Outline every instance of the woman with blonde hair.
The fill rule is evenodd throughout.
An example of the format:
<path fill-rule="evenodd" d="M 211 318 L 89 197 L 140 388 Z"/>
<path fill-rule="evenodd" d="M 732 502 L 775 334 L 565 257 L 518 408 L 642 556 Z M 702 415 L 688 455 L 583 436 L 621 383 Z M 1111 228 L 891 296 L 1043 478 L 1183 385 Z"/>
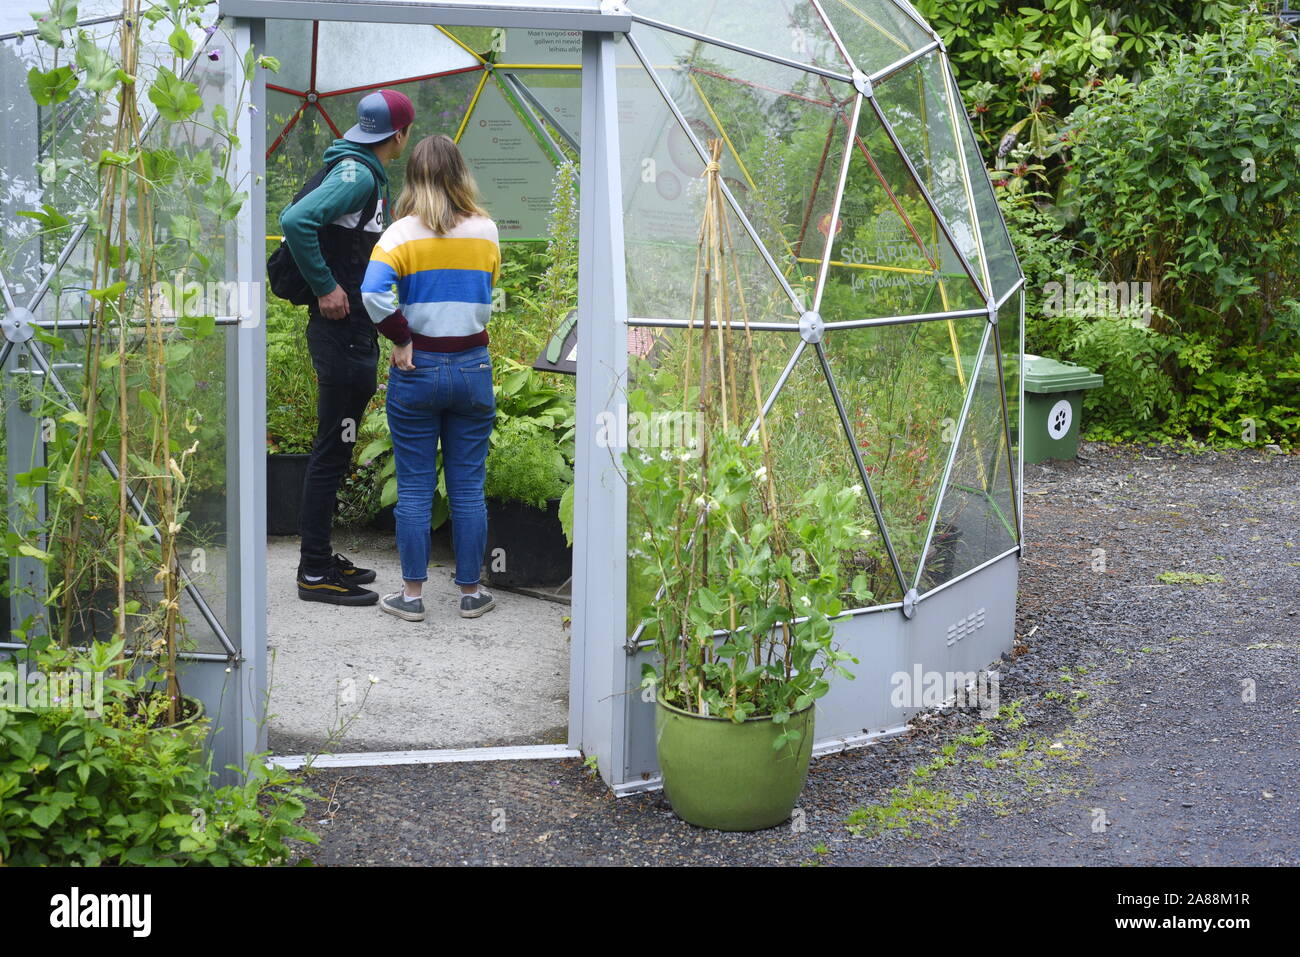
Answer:
<path fill-rule="evenodd" d="M 441 441 L 446 490 L 449 499 L 461 617 L 476 618 L 495 607 L 493 597 L 479 587 L 487 530 L 484 496 L 485 463 L 496 414 L 487 333 L 494 284 L 500 269 L 499 231 L 480 203 L 477 186 L 455 142 L 443 134 L 424 138 L 413 149 L 396 209 L 397 218 L 376 244 L 361 288 L 363 301 L 379 332 L 393 342 L 386 411 L 393 441 L 397 478 L 396 535 L 405 589 L 380 599 L 381 610 L 411 622 L 425 619 L 421 588 L 428 575 L 432 503 L 437 486 L 437 453 Z"/>

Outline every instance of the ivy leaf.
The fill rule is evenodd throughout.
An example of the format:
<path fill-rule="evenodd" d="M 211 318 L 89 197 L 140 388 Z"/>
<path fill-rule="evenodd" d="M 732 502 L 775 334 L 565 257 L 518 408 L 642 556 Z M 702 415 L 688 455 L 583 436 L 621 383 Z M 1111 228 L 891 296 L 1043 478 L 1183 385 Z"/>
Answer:
<path fill-rule="evenodd" d="M 78 84 L 78 80 L 69 67 L 65 66 L 46 71 L 42 71 L 35 66 L 28 72 L 28 87 L 33 99 L 38 105 L 46 106 L 66 101 Z"/>
<path fill-rule="evenodd" d="M 158 109 L 161 116 L 168 121 L 177 122 L 187 119 L 202 107 L 202 99 L 199 95 L 195 84 L 181 79 L 166 68 L 162 68 L 148 92 L 148 98 Z"/>

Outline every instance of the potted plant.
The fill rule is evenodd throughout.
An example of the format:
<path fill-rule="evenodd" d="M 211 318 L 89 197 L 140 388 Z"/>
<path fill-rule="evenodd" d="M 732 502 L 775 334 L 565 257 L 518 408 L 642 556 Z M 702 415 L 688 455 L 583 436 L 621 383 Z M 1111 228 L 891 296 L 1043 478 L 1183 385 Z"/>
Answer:
<path fill-rule="evenodd" d="M 527 420 L 513 419 L 495 432 L 495 440 L 488 457 L 485 490 L 488 512 L 488 537 L 485 557 L 490 583 L 500 586 L 527 587 L 557 587 L 571 578 L 572 551 L 561 516 L 561 501 L 572 488 L 573 472 L 551 432 L 532 428 Z"/>
<path fill-rule="evenodd" d="M 735 429 L 711 434 L 707 457 L 649 455 L 629 450 L 624 460 L 637 533 L 629 556 L 636 573 L 647 573 L 660 590 L 654 602 L 637 610 L 654 641 L 657 663 L 645 666 L 644 683 L 656 691 L 656 739 L 665 792 L 677 814 L 692 824 L 724 830 L 752 830 L 775 826 L 788 818 L 806 779 L 814 732 L 814 702 L 828 691 L 831 672 L 852 678 L 841 662 L 854 659 L 834 647 L 834 620 L 844 609 L 841 557 L 864 539 L 868 531 L 854 520 L 861 489 L 817 485 L 780 518 L 762 506 L 769 490 L 762 448 L 744 444 L 742 431 Z M 860 575 L 851 588 L 865 600 L 866 578 Z"/>
<path fill-rule="evenodd" d="M 733 831 L 776 826 L 788 818 L 805 781 L 814 737 L 814 702 L 828 691 L 832 673 L 852 677 L 842 662 L 855 660 L 834 646 L 834 621 L 843 611 L 846 591 L 865 602 L 870 597 L 865 574 L 846 583 L 845 561 L 871 534 L 857 519 L 862 488 L 819 484 L 798 498 L 778 497 L 771 444 L 762 413 L 758 415 L 756 442 L 737 409 L 737 397 L 752 391 L 753 409 L 763 407 L 749 325 L 733 324 L 733 308 L 744 299 L 728 294 L 730 245 L 722 220 L 718 175 L 721 144 L 714 142 L 694 302 L 703 306 L 703 323 L 688 327 L 694 349 L 678 396 L 663 390 L 635 390 L 627 396 L 629 415 L 651 420 L 676 401 L 699 417 L 698 444 L 685 448 L 628 449 L 622 457 L 629 498 L 629 578 L 635 594 L 656 596 L 635 611 L 655 645 L 656 661 L 644 668 L 643 683 L 655 691 L 657 748 L 665 793 L 677 814 L 694 825 Z M 712 343 L 737 338 L 744 331 L 748 364 Z"/>

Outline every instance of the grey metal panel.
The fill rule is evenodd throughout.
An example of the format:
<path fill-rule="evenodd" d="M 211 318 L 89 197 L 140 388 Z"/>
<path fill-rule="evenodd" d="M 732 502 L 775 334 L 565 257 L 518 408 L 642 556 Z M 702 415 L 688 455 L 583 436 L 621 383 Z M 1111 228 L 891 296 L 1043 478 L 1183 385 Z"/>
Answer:
<path fill-rule="evenodd" d="M 597 416 L 606 411 L 615 413 L 625 399 L 627 368 L 626 320 L 627 310 L 615 44 L 614 34 L 586 33 L 583 40 L 581 189 L 578 312 L 579 334 L 575 508 L 569 743 L 597 759 L 601 774 L 611 786 L 622 782 L 625 771 L 625 711 L 622 695 L 627 658 L 623 648 L 626 624 L 626 487 L 617 460 L 619 450 L 600 446 Z"/>
<path fill-rule="evenodd" d="M 227 341 L 227 469 L 228 580 L 231 584 L 228 620 L 241 656 L 225 689 L 236 708 L 228 717 L 218 750 L 234 752 L 232 763 L 243 766 L 247 756 L 265 749 L 266 669 L 266 454 L 265 450 L 266 336 L 262 254 L 265 231 L 265 189 L 254 189 L 238 215 L 229 263 L 234 263 L 234 279 L 251 284 L 254 322 L 236 328 Z M 238 110 L 237 121 L 240 146 L 234 155 L 233 181 L 264 182 L 265 160 L 265 72 L 258 69 L 248 96 L 258 111 Z M 233 29 L 240 50 L 263 42 L 264 23 L 237 19 Z"/>
<path fill-rule="evenodd" d="M 598 31 L 625 33 L 633 23 L 630 15 L 601 13 L 599 0 L 572 0 L 562 3 L 529 4 L 514 0 L 220 0 L 219 8 L 222 15 L 257 18 L 434 24 L 449 26 L 479 26 Z"/>

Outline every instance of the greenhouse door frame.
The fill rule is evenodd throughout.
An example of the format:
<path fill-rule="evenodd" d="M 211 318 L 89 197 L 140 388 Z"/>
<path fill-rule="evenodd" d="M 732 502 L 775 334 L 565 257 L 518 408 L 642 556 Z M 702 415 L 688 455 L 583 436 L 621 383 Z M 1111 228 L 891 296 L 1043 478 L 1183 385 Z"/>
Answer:
<path fill-rule="evenodd" d="M 578 327 L 577 422 L 597 423 L 602 412 L 618 413 L 626 383 L 627 298 L 623 249 L 623 213 L 614 48 L 631 26 L 631 16 L 618 8 L 576 10 L 575 6 L 520 8 L 453 0 L 406 5 L 328 0 L 221 0 L 221 8 L 260 50 L 265 40 L 265 19 L 288 19 L 452 25 L 582 31 Z M 316 768 L 592 756 L 608 785 L 619 788 L 626 749 L 626 490 L 615 459 L 618 450 L 600 445 L 596 426 L 577 428 L 568 745 L 350 753 L 310 759 Z M 239 587 L 251 616 L 245 681 L 261 708 L 246 712 L 259 731 L 246 741 L 245 754 L 266 751 L 266 687 L 266 462 L 251 447 L 265 432 L 265 299 L 259 296 L 257 323 L 239 331 L 238 371 L 240 411 L 233 433 L 254 458 L 239 484 L 240 515 L 243 555 Z M 259 122 L 240 147 L 241 163 L 255 175 L 248 236 L 266 235 L 265 122 Z M 253 243 L 240 250 L 240 275 L 261 277 L 261 263 L 252 261 Z M 259 70 L 252 93 L 259 115 L 265 115 L 266 79 Z M 308 762 L 307 755 L 272 757 L 270 761 L 292 769 Z"/>

